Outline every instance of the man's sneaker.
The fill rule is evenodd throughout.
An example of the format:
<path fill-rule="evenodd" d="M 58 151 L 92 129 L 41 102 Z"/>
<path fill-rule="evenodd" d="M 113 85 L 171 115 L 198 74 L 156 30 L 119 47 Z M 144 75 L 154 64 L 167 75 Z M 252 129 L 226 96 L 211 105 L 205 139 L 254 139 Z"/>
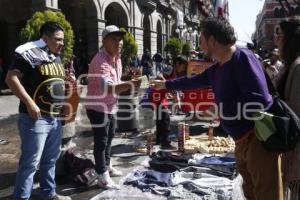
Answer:
<path fill-rule="evenodd" d="M 99 187 L 106 189 L 119 189 L 119 186 L 115 184 L 113 180 L 111 178 L 108 171 L 104 172 L 104 173 L 99 175 L 98 179 L 98 183 Z"/>
<path fill-rule="evenodd" d="M 160 148 L 164 150 L 177 150 L 177 148 L 173 146 L 169 143 L 162 143 Z"/>
<path fill-rule="evenodd" d="M 72 200 L 71 197 L 67 196 L 64 196 L 56 194 L 50 199 L 53 200 Z"/>
<path fill-rule="evenodd" d="M 110 177 L 119 177 L 123 175 L 122 171 L 119 170 L 111 166 L 109 166 L 108 169 Z"/>

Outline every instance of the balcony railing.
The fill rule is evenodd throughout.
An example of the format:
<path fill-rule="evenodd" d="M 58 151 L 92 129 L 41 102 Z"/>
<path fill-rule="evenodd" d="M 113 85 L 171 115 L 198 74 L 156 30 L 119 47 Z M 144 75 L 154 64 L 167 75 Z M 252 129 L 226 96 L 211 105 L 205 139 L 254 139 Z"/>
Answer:
<path fill-rule="evenodd" d="M 139 0 L 140 4 L 152 10 L 155 10 L 157 5 L 156 0 L 140 0 L 140 2 Z"/>

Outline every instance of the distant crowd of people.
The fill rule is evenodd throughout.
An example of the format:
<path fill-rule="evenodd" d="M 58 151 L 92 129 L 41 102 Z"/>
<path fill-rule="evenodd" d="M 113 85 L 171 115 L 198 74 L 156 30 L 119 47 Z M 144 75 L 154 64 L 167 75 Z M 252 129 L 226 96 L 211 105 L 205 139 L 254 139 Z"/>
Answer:
<path fill-rule="evenodd" d="M 171 65 L 171 56 L 167 54 L 166 58 L 163 57 L 160 51 L 159 51 L 152 56 L 149 50 L 150 49 L 145 49 L 144 53 L 141 57 L 141 59 L 136 55 L 132 57 L 129 64 L 128 73 L 131 74 L 135 75 L 137 74 L 141 75 L 145 75 L 149 78 L 153 76 L 156 76 L 162 72 L 163 67 L 170 65 Z"/>

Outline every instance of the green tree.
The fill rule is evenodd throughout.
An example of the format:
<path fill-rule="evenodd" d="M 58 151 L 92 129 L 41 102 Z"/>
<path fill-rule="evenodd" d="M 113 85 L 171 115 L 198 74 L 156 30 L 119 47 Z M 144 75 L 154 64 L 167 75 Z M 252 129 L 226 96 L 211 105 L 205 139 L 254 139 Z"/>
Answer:
<path fill-rule="evenodd" d="M 182 51 L 181 51 L 183 55 L 187 56 L 188 58 L 190 55 L 191 47 L 190 42 L 184 42 L 182 45 Z"/>
<path fill-rule="evenodd" d="M 200 51 L 202 51 L 202 49 L 199 45 L 198 48 L 197 46 L 195 50 L 199 52 Z"/>
<path fill-rule="evenodd" d="M 172 59 L 175 59 L 180 52 L 181 50 L 181 43 L 179 39 L 174 37 L 173 37 L 171 38 L 170 38 L 165 47 L 164 50 L 165 51 L 168 53 L 170 53 L 172 57 Z"/>
<path fill-rule="evenodd" d="M 135 39 L 131 33 L 126 31 L 124 28 L 122 28 L 119 30 L 126 32 L 126 33 L 123 38 L 123 47 L 121 53 L 122 64 L 124 68 L 125 67 L 128 66 L 130 61 L 133 56 L 137 54 L 138 48 L 138 46 L 135 40 Z"/>
<path fill-rule="evenodd" d="M 24 42 L 28 41 L 37 40 L 39 39 L 39 30 L 42 24 L 43 24 L 47 21 L 54 21 L 60 23 L 64 29 L 64 34 L 65 38 L 64 43 L 64 49 L 61 56 L 61 57 L 64 63 L 65 62 L 70 59 L 73 54 L 74 38 L 74 34 L 72 28 L 70 24 L 66 19 L 64 15 L 60 12 L 55 12 L 48 10 L 47 10 L 43 12 L 35 12 L 33 16 L 28 20 L 24 28 L 23 27 L 20 33 L 21 39 Z"/>

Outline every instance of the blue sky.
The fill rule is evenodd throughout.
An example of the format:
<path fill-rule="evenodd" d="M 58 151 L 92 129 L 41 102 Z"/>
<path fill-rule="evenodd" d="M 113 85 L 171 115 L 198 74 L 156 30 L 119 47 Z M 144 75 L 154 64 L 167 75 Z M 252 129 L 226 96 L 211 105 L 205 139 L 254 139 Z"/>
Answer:
<path fill-rule="evenodd" d="M 238 36 L 238 40 L 243 41 L 251 41 L 251 36 L 255 29 L 255 24 L 256 16 L 259 12 L 263 8 L 264 0 L 228 0 L 229 2 L 229 18 L 230 22 L 233 26 Z"/>

